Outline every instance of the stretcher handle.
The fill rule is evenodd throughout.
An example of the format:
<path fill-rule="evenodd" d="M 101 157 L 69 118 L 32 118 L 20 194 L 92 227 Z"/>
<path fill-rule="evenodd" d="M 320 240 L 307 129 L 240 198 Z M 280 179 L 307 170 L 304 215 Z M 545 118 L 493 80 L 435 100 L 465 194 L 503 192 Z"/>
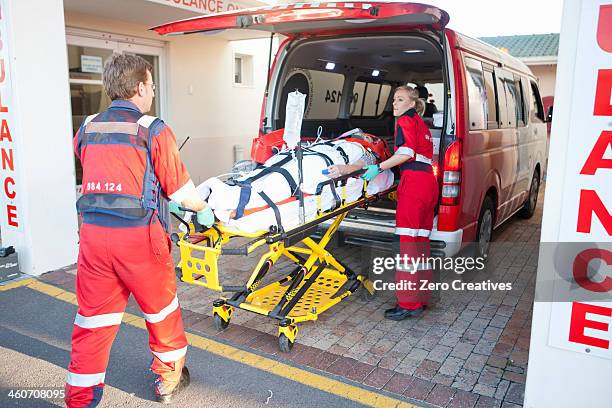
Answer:
<path fill-rule="evenodd" d="M 186 232 L 183 238 L 186 240 L 189 236 L 190 227 L 189 223 L 184 220 L 184 219 L 173 213 L 171 213 L 174 217 L 186 227 Z M 197 221 L 197 217 L 192 217 L 191 221 L 194 225 L 194 230 L 199 233 L 207 230 L 208 229 Z M 214 248 L 218 245 L 221 240 L 222 235 L 220 230 L 214 225 L 210 227 L 216 230 L 218 237 L 213 246 Z M 186 212 L 190 212 L 195 214 L 198 212 L 181 206 L 179 206 L 179 210 Z M 174 233 L 171 238 L 174 242 Z M 176 239 L 176 243 L 178 243 L 178 234 Z"/>
<path fill-rule="evenodd" d="M 239 248 L 222 248 L 221 250 L 221 254 L 232 255 L 241 255 L 245 256 L 248 255 L 248 248 L 246 247 L 243 247 Z"/>
<path fill-rule="evenodd" d="M 191 221 L 193 223 L 195 232 L 199 233 L 203 232 L 207 230 L 208 229 L 197 221 L 197 217 L 194 217 L 192 214 Z M 185 213 L 189 212 L 193 214 L 197 214 L 197 211 L 191 210 L 191 209 L 180 206 L 179 205 L 179 210 L 184 211 Z"/>

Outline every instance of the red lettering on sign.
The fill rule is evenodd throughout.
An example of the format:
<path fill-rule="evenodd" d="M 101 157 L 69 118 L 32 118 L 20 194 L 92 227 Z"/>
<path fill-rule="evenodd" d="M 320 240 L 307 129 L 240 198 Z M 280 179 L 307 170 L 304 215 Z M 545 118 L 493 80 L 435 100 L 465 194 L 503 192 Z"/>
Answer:
<path fill-rule="evenodd" d="M 612 104 L 611 100 L 612 88 L 612 69 L 606 69 L 604 70 L 599 70 L 597 79 L 595 100 L 594 107 L 594 116 L 612 116 Z"/>
<path fill-rule="evenodd" d="M 0 97 L 0 113 L 4 113 L 8 112 L 8 108 L 7 106 L 3 106 L 1 100 L 1 94 Z"/>
<path fill-rule="evenodd" d="M 579 285 L 585 289 L 590 291 L 599 293 L 612 291 L 612 278 L 606 276 L 602 282 L 595 282 L 589 278 L 588 267 L 589 262 L 595 259 L 599 259 L 603 261 L 608 265 L 612 266 L 612 252 L 608 250 L 599 248 L 590 248 L 579 253 L 576 257 L 573 264 L 573 272 L 574 278 Z"/>
<path fill-rule="evenodd" d="M 609 348 L 609 341 L 605 339 L 594 337 L 584 335 L 584 328 L 589 328 L 597 330 L 607 331 L 609 327 L 609 323 L 600 322 L 586 319 L 586 314 L 589 313 L 600 315 L 608 317 L 612 317 L 612 308 L 574 302 L 573 301 L 571 315 L 569 335 L 569 341 L 571 342 L 607 349 Z"/>
<path fill-rule="evenodd" d="M 208 0 L 207 3 L 207 10 L 210 11 L 214 11 L 215 9 L 215 0 Z"/>
<path fill-rule="evenodd" d="M 221 12 L 223 9 L 223 1 L 221 0 L 217 0 L 217 12 Z"/>
<path fill-rule="evenodd" d="M 580 196 L 577 227 L 577 232 L 586 233 L 591 233 L 592 214 L 594 213 L 600 221 L 606 230 L 608 235 L 612 236 L 612 217 L 600 199 L 596 191 L 592 190 L 580 190 Z"/>
<path fill-rule="evenodd" d="M 5 170 L 9 170 L 14 171 L 14 169 L 13 150 L 11 149 L 5 150 L 7 149 L 2 149 L 0 150 L 2 161 L 2 169 Z"/>
<path fill-rule="evenodd" d="M 612 131 L 603 131 L 598 139 L 584 165 L 580 173 L 584 175 L 594 175 L 597 169 L 612 169 L 612 159 L 605 159 L 604 156 L 608 147 L 612 148 Z"/>
<path fill-rule="evenodd" d="M 3 119 L 0 126 L 0 142 L 6 140 L 12 143 L 12 139 L 7 120 Z"/>
<path fill-rule="evenodd" d="M 602 5 L 600 7 L 598 23 L 597 34 L 597 41 L 601 49 L 609 53 L 612 53 L 612 5 Z"/>
<path fill-rule="evenodd" d="M 9 199 L 13 199 L 16 197 L 16 193 L 14 190 L 10 191 L 9 190 L 9 184 L 15 185 L 15 180 L 11 177 L 7 177 L 4 182 L 4 190 L 6 195 Z"/>
<path fill-rule="evenodd" d="M 7 219 L 8 225 L 15 227 L 18 227 L 17 212 L 17 207 L 14 205 L 9 205 L 11 204 L 7 205 Z"/>

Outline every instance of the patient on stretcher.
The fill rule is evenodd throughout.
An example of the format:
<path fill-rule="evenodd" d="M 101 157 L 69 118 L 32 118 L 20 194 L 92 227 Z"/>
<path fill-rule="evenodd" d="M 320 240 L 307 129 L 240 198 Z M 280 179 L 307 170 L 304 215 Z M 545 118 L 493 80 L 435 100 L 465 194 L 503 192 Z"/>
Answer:
<path fill-rule="evenodd" d="M 278 221 L 275 209 L 280 217 L 280 222 L 285 230 L 299 226 L 298 173 L 298 163 L 293 150 L 284 149 L 270 158 L 260 167 L 246 174 L 225 182 L 216 177 L 210 178 L 196 188 L 212 208 L 217 218 L 230 227 L 246 232 L 269 230 L 270 226 L 276 226 Z M 332 166 L 374 164 L 386 159 L 375 152 L 372 147 L 379 139 L 373 136 L 360 134 L 345 138 L 316 142 L 303 147 L 303 185 L 305 222 L 311 221 L 316 217 L 319 198 L 316 194 L 318 184 L 338 176 L 337 172 L 326 175 L 324 171 Z M 322 212 L 331 209 L 338 203 L 338 198 L 346 198 L 345 203 L 356 201 L 361 197 L 364 182 L 360 177 L 347 179 L 345 187 L 337 186 L 334 191 L 329 184 L 324 186 L 320 195 L 320 208 Z M 394 176 L 388 169 L 367 185 L 367 194 L 374 194 L 387 189 L 393 184 Z M 358 168 L 350 166 L 342 169 Z"/>

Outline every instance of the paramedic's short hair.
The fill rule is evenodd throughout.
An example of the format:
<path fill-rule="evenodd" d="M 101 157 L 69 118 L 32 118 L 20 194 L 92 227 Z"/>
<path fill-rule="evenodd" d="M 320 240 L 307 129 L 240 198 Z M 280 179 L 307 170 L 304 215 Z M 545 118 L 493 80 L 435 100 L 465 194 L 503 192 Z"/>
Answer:
<path fill-rule="evenodd" d="M 111 100 L 122 99 L 128 99 L 136 94 L 136 88 L 140 82 L 146 82 L 147 77 L 146 72 L 147 70 L 152 73 L 152 65 L 144 59 L 142 57 L 128 54 L 121 54 L 115 53 L 106 60 L 102 77 L 104 89 Z"/>
<path fill-rule="evenodd" d="M 409 86 L 398 86 L 395 90 L 394 92 L 396 93 L 401 90 L 406 91 L 410 99 L 416 102 L 417 99 L 419 99 L 419 95 L 418 91 L 414 88 Z"/>

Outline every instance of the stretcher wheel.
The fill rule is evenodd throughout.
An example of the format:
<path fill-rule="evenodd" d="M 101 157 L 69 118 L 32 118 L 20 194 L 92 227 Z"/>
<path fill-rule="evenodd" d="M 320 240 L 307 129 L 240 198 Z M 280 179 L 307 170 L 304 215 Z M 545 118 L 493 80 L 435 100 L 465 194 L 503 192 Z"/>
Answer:
<path fill-rule="evenodd" d="M 230 322 L 223 319 L 219 314 L 215 313 L 214 312 L 213 319 L 213 320 L 215 327 L 218 331 L 222 331 L 226 329 L 229 325 Z"/>
<path fill-rule="evenodd" d="M 288 337 L 284 334 L 280 334 L 279 337 L 279 347 L 281 351 L 285 353 L 289 353 L 292 349 L 294 343 L 290 341 Z"/>

